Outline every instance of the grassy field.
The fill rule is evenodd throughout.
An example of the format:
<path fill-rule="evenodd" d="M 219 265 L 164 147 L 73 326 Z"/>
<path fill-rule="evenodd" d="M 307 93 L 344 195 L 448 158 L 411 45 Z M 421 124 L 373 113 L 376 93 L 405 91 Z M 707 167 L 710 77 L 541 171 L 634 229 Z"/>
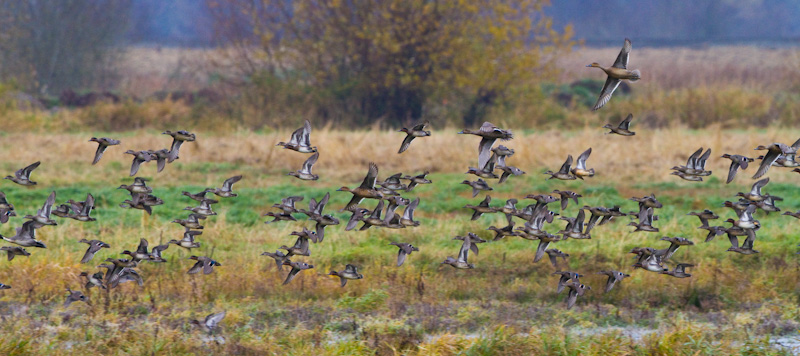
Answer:
<path fill-rule="evenodd" d="M 657 211 L 660 233 L 632 233 L 627 218 L 594 229 L 592 239 L 557 242 L 554 247 L 570 254 L 569 268 L 586 275 L 581 281 L 593 288 L 569 311 L 564 306 L 565 293 L 556 296 L 554 269 L 546 260 L 532 263 L 536 242 L 513 238 L 481 245 L 480 255 L 470 257 L 477 269 L 465 271 L 439 265 L 447 256 L 455 256 L 461 244 L 451 238 L 471 231 L 489 239 L 488 225 L 503 226 L 504 217 L 492 214 L 470 222 L 471 211 L 462 206 L 479 202 L 462 182 L 467 166 L 475 164 L 477 137 L 456 135 L 458 129 L 435 127 L 433 137 L 415 141 L 405 154 L 397 156 L 401 133 L 373 130 L 349 133 L 318 127 L 311 138 L 320 149 L 319 182 L 302 182 L 283 174 L 298 167 L 307 156 L 273 146 L 290 132 L 216 134 L 199 130 L 197 142 L 183 145 L 181 159 L 157 175 L 153 164 L 144 164 L 139 175 L 150 178 L 155 194 L 166 201 L 150 215 L 117 207 L 128 193 L 115 187 L 130 183 L 128 149 L 156 149 L 168 146 L 171 138 L 153 130 L 102 134 L 123 140 L 122 146 L 110 148 L 98 166 L 89 165 L 95 146 L 86 140 L 101 133 L 25 133 L 0 135 L 0 149 L 5 153 L 0 171 L 10 173 L 34 161 L 43 161 L 32 177 L 40 185 L 27 189 L 2 180 L 0 187 L 21 214 L 34 213 L 54 189 L 58 200 L 83 199 L 89 191 L 97 198 L 96 223 L 59 219 L 59 226 L 39 229 L 36 236 L 49 246 L 0 265 L 0 282 L 14 286 L 0 293 L 0 354 L 194 354 L 208 351 L 213 354 L 416 355 L 496 355 L 549 354 L 556 355 L 791 354 L 798 351 L 800 280 L 795 233 L 798 220 L 775 213 L 756 216 L 763 224 L 755 247 L 761 254 L 746 256 L 725 252 L 729 245 L 723 236 L 704 244 L 705 233 L 688 211 L 710 208 L 724 219 L 735 216 L 720 205 L 751 186 L 753 167 L 726 186 L 727 160 L 717 158 L 724 153 L 754 154 L 755 145 L 796 140 L 775 128 L 749 135 L 739 131 L 642 130 L 634 137 L 607 136 L 594 124 L 582 130 L 516 132 L 515 140 L 504 143 L 518 152 L 508 162 L 528 172 L 501 185 L 493 184 L 493 207 L 511 198 L 569 188 L 584 195 L 579 205 L 621 205 L 624 212 L 637 209 L 630 197 L 655 193 L 665 206 Z M 303 259 L 315 266 L 282 287 L 286 272 L 278 272 L 272 259 L 259 254 L 295 242 L 290 232 L 314 225 L 303 220 L 265 225 L 262 215 L 283 197 L 294 194 L 317 199 L 331 191 L 331 201 L 326 210 L 345 222 L 348 216 L 339 212 L 351 195 L 334 189 L 359 185 L 371 160 L 380 166 L 380 179 L 397 172 L 415 174 L 429 169 L 434 184 L 421 186 L 405 196 L 422 198 L 416 216 L 422 223 L 418 228 L 343 232 L 343 225 L 328 227 L 324 243 L 311 245 L 311 256 Z M 212 275 L 188 275 L 189 253 L 173 245 L 165 253 L 168 263 L 139 265 L 146 285 L 124 284 L 109 292 L 83 289 L 79 274 L 126 249 L 135 249 L 140 237 L 149 239 L 151 246 L 181 237 L 182 227 L 169 221 L 188 215 L 180 209 L 195 203 L 179 193 L 184 190 L 195 192 L 241 173 L 245 178 L 233 188 L 240 194 L 215 206 L 220 215 L 206 219 L 198 255 L 211 255 L 222 264 Z M 630 248 L 638 246 L 666 247 L 661 236 L 684 236 L 697 245 L 679 249 L 672 260 L 695 264 L 691 279 L 677 279 L 631 268 Z M 583 182 L 544 181 L 543 170 L 559 168 L 568 152 L 575 156 L 590 146 L 595 150 L 587 164 L 597 170 L 597 177 Z M 713 148 L 709 166 L 715 173 L 704 183 L 689 183 L 669 175 L 668 167 L 684 163 L 689 154 L 701 146 Z M 772 168 L 766 192 L 786 198 L 779 206 L 785 211 L 800 209 L 796 173 Z M 212 338 L 191 326 L 189 322 L 226 309 L 222 331 Z M 340 270 L 348 263 L 356 264 L 365 277 L 340 289 L 338 279 L 326 275 L 331 269 Z M 87 245 L 76 242 L 82 238 L 98 238 L 113 246 L 98 253 L 89 266 L 78 263 Z M 601 293 L 606 278 L 593 272 L 614 268 L 633 274 L 608 294 Z M 397 251 L 391 241 L 407 241 L 421 248 L 400 269 L 394 266 Z M 67 287 L 86 291 L 91 301 L 63 307 Z M 24 221 L 18 217 L 0 227 L 0 234 L 9 235 Z M 578 207 L 572 203 L 562 215 L 575 216 Z M 561 221 L 547 227 L 551 233 L 564 227 Z"/>

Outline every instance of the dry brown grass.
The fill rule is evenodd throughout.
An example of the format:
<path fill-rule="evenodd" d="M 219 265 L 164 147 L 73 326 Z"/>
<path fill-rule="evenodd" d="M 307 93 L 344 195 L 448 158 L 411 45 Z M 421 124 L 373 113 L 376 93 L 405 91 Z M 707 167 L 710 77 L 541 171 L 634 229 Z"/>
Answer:
<path fill-rule="evenodd" d="M 640 129 L 636 136 L 626 137 L 604 134 L 605 130 L 597 126 L 574 132 L 546 131 L 527 134 L 517 131 L 513 140 L 499 143 L 515 149 L 516 154 L 507 161 L 532 175 L 544 178 L 542 171 L 558 169 L 569 153 L 575 158 L 588 147 L 594 148 L 587 165 L 598 170 L 595 180 L 632 182 L 671 181 L 669 167 L 685 163 L 689 155 L 699 147 L 712 148 L 712 154 L 707 167 L 715 172 L 714 176 L 724 179 L 730 161 L 718 157 L 724 153 L 739 154 L 755 157 L 760 153 L 752 149 L 758 145 L 776 142 L 793 143 L 799 136 L 779 127 L 757 132 L 727 131 L 714 129 L 693 131 L 678 128 L 655 130 Z M 455 134 L 461 129 L 433 127 L 433 136 L 415 140 L 405 154 L 396 154 L 404 133 L 379 130 L 345 132 L 317 126 L 312 133 L 312 144 L 320 147 L 320 158 L 313 170 L 324 178 L 338 179 L 345 177 L 354 182 L 365 173 L 368 163 L 373 161 L 379 164 L 382 178 L 399 171 L 410 173 L 428 170 L 439 173 L 462 173 L 477 163 L 478 136 Z M 254 170 L 266 173 L 285 172 L 289 166 L 299 168 L 307 156 L 275 146 L 276 142 L 288 140 L 291 130 L 262 134 L 240 131 L 229 135 L 197 130 L 198 142 L 183 145 L 179 162 L 185 164 L 243 164 Z M 86 141 L 97 133 L 75 134 L 56 134 L 22 133 L 0 136 L 0 149 L 7 158 L 2 165 L 8 170 L 40 159 L 44 163 L 38 172 L 46 185 L 50 179 L 67 180 L 84 176 L 82 164 L 91 160 L 96 145 Z M 131 156 L 122 153 L 126 150 L 169 148 L 171 137 L 153 131 L 104 134 L 122 139 L 122 145 L 110 148 L 102 159 L 104 165 L 114 162 L 123 167 L 129 167 Z M 168 182 L 184 182 L 190 171 L 167 170 L 160 174 Z M 794 181 L 794 174 L 773 174 L 773 181 Z M 270 185 L 270 177 L 265 175 L 250 184 L 263 187 Z M 749 170 L 736 183 L 749 184 L 753 170 Z M 154 168 L 146 165 L 142 168 L 146 175 L 154 172 Z M 61 172 L 61 177 L 53 177 L 54 172 Z M 634 118 L 633 130 L 637 130 Z"/>
<path fill-rule="evenodd" d="M 765 90 L 778 91 L 796 88 L 800 74 L 800 48 L 770 48 L 747 46 L 726 46 L 699 48 L 637 48 L 635 42 L 628 68 L 641 70 L 643 80 L 632 85 L 639 87 L 647 87 L 659 90 L 671 90 L 683 88 L 739 86 L 751 90 Z M 611 66 L 621 46 L 620 40 L 620 47 L 579 49 L 560 59 L 557 66 L 562 70 L 560 78 L 563 83 L 586 78 L 604 78 L 600 70 L 584 67 L 594 61 L 606 66 Z"/>
<path fill-rule="evenodd" d="M 642 70 L 644 79 L 635 85 L 640 87 L 649 86 L 662 90 L 701 87 L 743 86 L 750 90 L 768 90 L 777 91 L 795 88 L 800 74 L 800 48 L 771 48 L 748 46 L 723 46 L 696 48 L 679 47 L 675 48 L 637 48 L 635 43 L 629 67 Z M 231 66 L 230 53 L 221 50 L 174 48 L 132 47 L 127 49 L 123 61 L 117 65 L 123 76 L 121 91 L 142 96 L 156 91 L 173 89 L 196 90 L 208 84 L 208 75 L 214 68 L 210 65 L 216 63 L 223 69 Z M 587 78 L 601 78 L 600 71 L 584 67 L 590 63 L 597 61 L 602 65 L 612 65 L 620 47 L 603 48 L 579 48 L 560 58 L 557 65 L 560 70 L 559 82 L 567 82 Z"/>

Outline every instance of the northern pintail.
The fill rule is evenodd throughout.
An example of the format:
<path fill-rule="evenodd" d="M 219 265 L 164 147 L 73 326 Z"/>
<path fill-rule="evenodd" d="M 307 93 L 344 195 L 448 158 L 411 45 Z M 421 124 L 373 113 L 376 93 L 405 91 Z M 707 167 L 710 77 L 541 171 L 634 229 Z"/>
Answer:
<path fill-rule="evenodd" d="M 622 80 L 636 81 L 640 79 L 641 75 L 640 70 L 628 70 L 627 67 L 632 47 L 631 41 L 626 38 L 623 46 L 619 54 L 614 63 L 611 67 L 605 68 L 595 62 L 586 66 L 589 67 L 594 67 L 602 69 L 608 76 L 601 91 L 600 95 L 596 103 L 592 108 L 593 111 L 602 108 L 611 98 L 613 93 L 619 85 Z"/>

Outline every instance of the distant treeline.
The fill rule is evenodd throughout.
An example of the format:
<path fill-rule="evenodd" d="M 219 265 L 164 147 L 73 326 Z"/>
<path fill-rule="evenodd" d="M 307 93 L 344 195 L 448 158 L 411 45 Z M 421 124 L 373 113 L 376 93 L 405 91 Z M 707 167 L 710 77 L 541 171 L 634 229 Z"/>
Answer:
<path fill-rule="evenodd" d="M 544 10 L 547 15 L 552 17 L 557 27 L 572 24 L 577 38 L 584 39 L 589 46 L 616 45 L 622 37 L 635 38 L 639 46 L 683 46 L 701 44 L 796 44 L 800 41 L 800 0 L 738 1 L 704 0 L 683 1 L 661 0 L 637 1 L 633 0 L 557 0 Z"/>

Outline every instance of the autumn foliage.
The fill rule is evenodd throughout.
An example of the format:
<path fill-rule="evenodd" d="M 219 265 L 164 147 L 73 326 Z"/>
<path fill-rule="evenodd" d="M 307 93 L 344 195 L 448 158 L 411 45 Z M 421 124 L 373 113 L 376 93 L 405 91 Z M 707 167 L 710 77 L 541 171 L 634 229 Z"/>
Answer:
<path fill-rule="evenodd" d="M 312 109 L 318 117 L 330 120 L 364 123 L 380 119 L 391 121 L 408 121 L 430 116 L 474 122 L 483 119 L 490 108 L 504 100 L 507 93 L 515 87 L 531 85 L 541 79 L 552 78 L 556 54 L 572 46 L 570 27 L 561 33 L 551 28 L 551 21 L 540 13 L 546 1 L 486 1 L 364 0 L 348 1 L 212 0 L 210 5 L 216 17 L 217 32 L 230 51 L 227 65 L 237 68 L 236 75 L 224 79 L 251 93 L 250 103 L 261 102 L 265 111 L 283 110 L 275 105 L 301 106 L 304 110 Z"/>

